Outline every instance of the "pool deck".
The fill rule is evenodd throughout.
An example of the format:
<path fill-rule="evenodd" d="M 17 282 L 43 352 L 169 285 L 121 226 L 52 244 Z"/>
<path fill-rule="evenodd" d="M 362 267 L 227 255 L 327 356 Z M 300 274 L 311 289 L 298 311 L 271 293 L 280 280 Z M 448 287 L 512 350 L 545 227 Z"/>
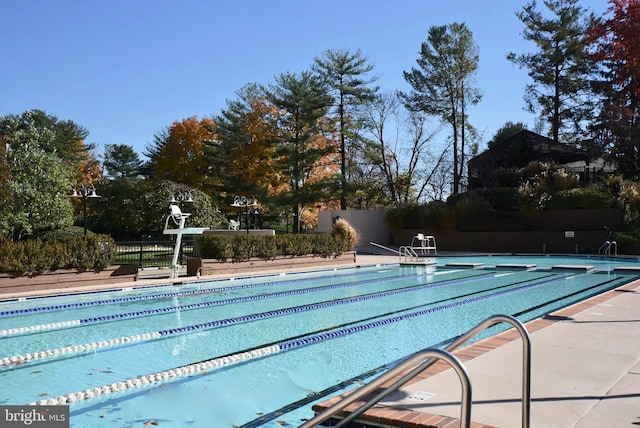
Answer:
<path fill-rule="evenodd" d="M 542 428 L 557 427 L 599 428 L 604 427 L 640 427 L 640 280 L 626 285 L 527 323 L 532 345 L 531 406 L 530 426 Z M 460 349 L 454 353 L 464 364 L 471 378 L 473 393 L 472 428 L 500 427 L 521 427 L 522 367 L 522 345 L 519 335 L 513 328 L 506 332 Z M 459 427 L 461 388 L 456 374 L 443 363 L 436 363 L 413 382 L 390 396 L 357 420 L 377 426 L 425 428 L 448 428 Z M 315 408 L 320 410 L 338 400 L 331 399 Z"/>
<path fill-rule="evenodd" d="M 587 428 L 640 426 L 640 281 L 636 281 L 525 324 L 532 341 L 531 428 L 570 427 Z M 498 428 L 521 427 L 521 388 L 522 346 L 518 334 L 513 329 L 463 348 L 453 353 L 464 363 L 470 375 L 473 387 L 472 428 Z M 358 420 L 371 422 L 371 426 L 426 428 L 450 428 L 459 427 L 461 387 L 458 379 L 444 363 L 436 363 L 411 383 L 368 411 Z M 356 266 L 397 263 L 399 259 L 395 256 L 358 255 Z M 335 397 L 315 407 L 319 410 L 335 402 Z M 150 285 L 152 281 L 138 281 L 136 285 Z M 167 283 L 158 279 L 155 283 Z M 352 425 L 362 427 L 362 423 Z M 120 284 L 116 288 L 128 285 Z"/>

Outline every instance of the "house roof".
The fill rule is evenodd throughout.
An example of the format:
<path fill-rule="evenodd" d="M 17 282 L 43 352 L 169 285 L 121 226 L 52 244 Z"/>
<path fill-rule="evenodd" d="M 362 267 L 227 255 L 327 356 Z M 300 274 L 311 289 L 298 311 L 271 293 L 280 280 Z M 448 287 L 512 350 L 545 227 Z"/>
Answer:
<path fill-rule="evenodd" d="M 522 167 L 532 161 L 541 161 L 552 162 L 563 164 L 588 159 L 586 152 L 566 144 L 560 143 L 539 134 L 527 130 L 523 130 L 509 138 L 496 144 L 482 153 L 469 160 L 469 168 L 488 167 Z"/>

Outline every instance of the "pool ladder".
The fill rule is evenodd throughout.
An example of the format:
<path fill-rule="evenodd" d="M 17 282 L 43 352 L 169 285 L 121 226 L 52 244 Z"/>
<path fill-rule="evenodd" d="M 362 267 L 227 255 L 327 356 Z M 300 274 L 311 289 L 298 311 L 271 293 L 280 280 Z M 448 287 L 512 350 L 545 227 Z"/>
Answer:
<path fill-rule="evenodd" d="M 613 249 L 613 255 L 617 257 L 617 245 L 616 241 L 612 241 L 606 240 L 601 246 L 598 251 L 598 255 L 611 256 L 612 251 Z"/>
<path fill-rule="evenodd" d="M 400 246 L 398 252 L 400 259 L 401 262 L 414 261 L 418 261 L 420 258 L 414 248 L 410 246 Z"/>
<path fill-rule="evenodd" d="M 449 364 L 459 376 L 462 389 L 460 427 L 470 428 L 471 418 L 472 389 L 468 373 L 458 358 L 451 353 L 473 337 L 490 327 L 503 322 L 510 324 L 519 332 L 522 339 L 523 347 L 522 378 L 522 415 L 521 422 L 523 428 L 530 428 L 530 419 L 531 347 L 529 334 L 523 324 L 513 316 L 497 314 L 486 319 L 458 338 L 444 349 L 430 348 L 419 352 L 376 379 L 356 390 L 299 427 L 304 428 L 315 427 L 338 413 L 354 402 L 381 388 L 381 392 L 369 400 L 354 412 L 348 415 L 334 426 L 339 427 L 345 427 L 363 413 L 394 392 L 439 360 L 443 360 Z M 387 387 L 382 387 L 412 367 L 414 368 Z"/>

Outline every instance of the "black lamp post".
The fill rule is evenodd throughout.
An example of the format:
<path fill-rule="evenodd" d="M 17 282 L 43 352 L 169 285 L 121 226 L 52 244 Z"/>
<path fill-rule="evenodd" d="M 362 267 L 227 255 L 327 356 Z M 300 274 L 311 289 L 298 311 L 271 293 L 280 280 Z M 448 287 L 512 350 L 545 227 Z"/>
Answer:
<path fill-rule="evenodd" d="M 254 196 L 249 197 L 245 196 L 234 196 L 234 202 L 230 205 L 233 207 L 240 208 L 245 207 L 245 225 L 248 236 L 249 234 L 249 207 L 255 207 L 258 205 L 257 198 Z"/>
<path fill-rule="evenodd" d="M 72 194 L 69 196 L 76 198 L 82 198 L 83 202 L 83 215 L 84 235 L 87 235 L 87 198 L 100 198 L 101 196 L 97 195 L 95 188 L 92 184 L 80 184 L 74 188 Z"/>

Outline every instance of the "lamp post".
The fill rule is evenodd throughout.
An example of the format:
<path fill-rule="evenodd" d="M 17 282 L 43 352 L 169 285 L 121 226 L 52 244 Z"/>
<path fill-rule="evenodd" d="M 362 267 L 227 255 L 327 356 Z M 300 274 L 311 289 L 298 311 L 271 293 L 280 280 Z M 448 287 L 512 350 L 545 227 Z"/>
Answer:
<path fill-rule="evenodd" d="M 173 204 L 182 202 L 187 203 L 193 203 L 195 202 L 190 191 L 185 192 L 179 191 L 175 191 L 169 200 L 169 202 Z"/>
<path fill-rule="evenodd" d="M 97 195 L 95 188 L 92 184 L 84 184 L 82 183 L 74 187 L 72 194 L 69 196 L 76 198 L 82 198 L 83 202 L 83 215 L 84 235 L 87 235 L 87 198 L 100 198 L 101 196 Z"/>
<path fill-rule="evenodd" d="M 257 198 L 254 196 L 249 197 L 245 196 L 234 196 L 234 202 L 230 205 L 233 207 L 240 208 L 245 207 L 245 223 L 247 235 L 249 235 L 249 207 L 256 207 L 258 204 Z"/>

